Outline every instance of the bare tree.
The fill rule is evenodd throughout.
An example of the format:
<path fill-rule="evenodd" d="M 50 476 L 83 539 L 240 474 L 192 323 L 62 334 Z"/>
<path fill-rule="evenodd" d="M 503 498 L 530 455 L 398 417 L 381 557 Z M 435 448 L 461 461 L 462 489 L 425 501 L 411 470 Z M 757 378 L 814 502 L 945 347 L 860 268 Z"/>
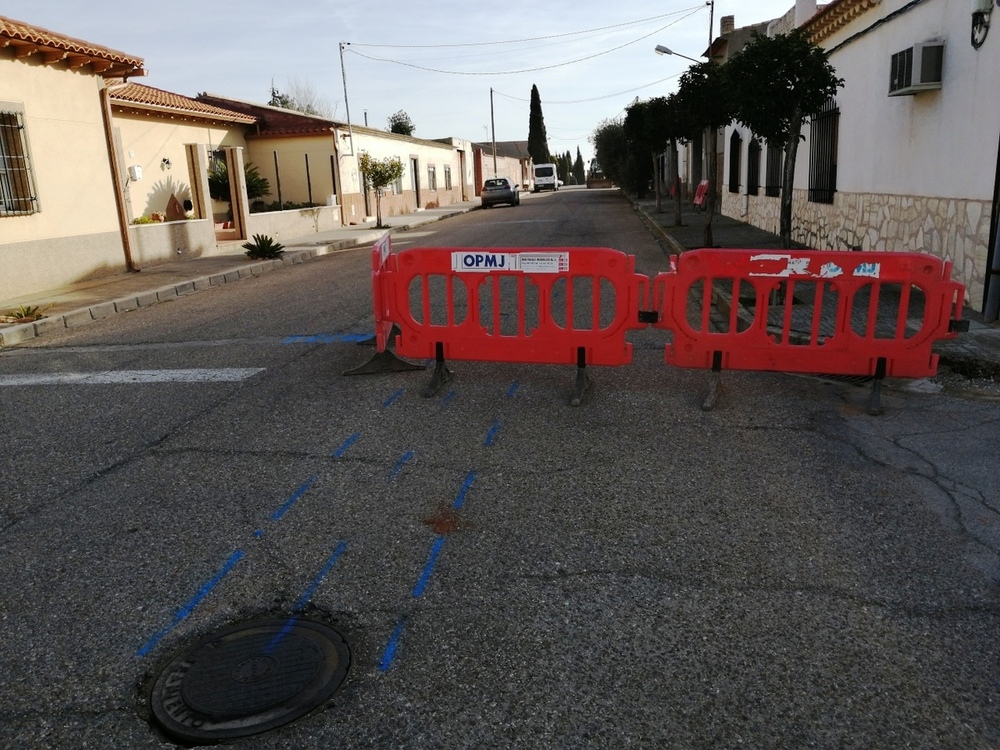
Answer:
<path fill-rule="evenodd" d="M 285 89 L 282 93 L 272 83 L 270 105 L 284 108 L 331 119 L 336 116 L 336 105 L 331 106 L 329 100 L 319 96 L 313 84 L 299 79 L 293 76 L 288 81 Z"/>

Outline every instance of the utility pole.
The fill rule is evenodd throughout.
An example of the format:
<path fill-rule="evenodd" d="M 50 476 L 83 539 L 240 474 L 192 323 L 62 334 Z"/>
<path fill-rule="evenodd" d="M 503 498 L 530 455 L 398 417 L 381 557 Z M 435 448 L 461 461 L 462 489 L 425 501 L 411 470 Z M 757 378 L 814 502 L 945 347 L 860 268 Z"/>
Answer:
<path fill-rule="evenodd" d="M 491 86 L 490 91 L 491 115 L 491 124 L 493 159 L 494 173 L 494 177 L 497 177 L 497 154 L 495 132 L 494 105 L 493 96 L 493 89 Z"/>
<path fill-rule="evenodd" d="M 344 42 L 340 42 L 339 47 L 340 60 L 342 71 L 342 76 L 345 99 L 345 106 L 350 140 L 351 144 L 351 155 L 354 155 L 353 129 L 350 116 L 346 77 L 346 70 L 344 64 L 344 48 L 351 43 Z"/>
<path fill-rule="evenodd" d="M 706 4 L 709 6 L 710 10 L 709 35 L 709 48 L 711 48 L 712 43 L 714 39 L 714 0 L 707 0 Z"/>

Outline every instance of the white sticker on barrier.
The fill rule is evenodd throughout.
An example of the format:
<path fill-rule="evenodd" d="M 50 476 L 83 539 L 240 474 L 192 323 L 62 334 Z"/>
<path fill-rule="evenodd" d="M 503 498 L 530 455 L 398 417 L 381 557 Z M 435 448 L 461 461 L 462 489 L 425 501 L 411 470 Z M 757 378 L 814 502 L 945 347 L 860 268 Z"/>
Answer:
<path fill-rule="evenodd" d="M 569 252 L 535 253 L 498 253 L 461 251 L 452 253 L 452 271 L 460 272 L 518 271 L 528 273 L 557 273 L 569 271 Z"/>

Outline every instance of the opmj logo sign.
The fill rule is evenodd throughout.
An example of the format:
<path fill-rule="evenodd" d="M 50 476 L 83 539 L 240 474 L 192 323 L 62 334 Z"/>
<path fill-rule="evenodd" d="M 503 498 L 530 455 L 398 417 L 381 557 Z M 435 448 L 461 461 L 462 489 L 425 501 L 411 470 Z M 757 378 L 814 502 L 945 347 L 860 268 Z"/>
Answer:
<path fill-rule="evenodd" d="M 569 272 L 570 253 L 564 251 L 551 252 L 505 253 L 473 252 L 467 250 L 452 252 L 452 272 L 483 272 L 500 271 L 534 273 L 560 273 Z"/>
<path fill-rule="evenodd" d="M 488 253 L 454 252 L 452 256 L 452 271 L 479 271 L 502 270 L 512 271 L 517 269 L 517 254 L 499 253 Z"/>

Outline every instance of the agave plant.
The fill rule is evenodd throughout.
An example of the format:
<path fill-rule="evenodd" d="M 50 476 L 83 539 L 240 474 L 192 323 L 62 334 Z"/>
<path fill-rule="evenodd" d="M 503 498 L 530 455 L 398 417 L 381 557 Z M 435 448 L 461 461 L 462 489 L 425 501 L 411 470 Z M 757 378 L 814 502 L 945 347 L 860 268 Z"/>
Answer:
<path fill-rule="evenodd" d="M 29 322 L 38 320 L 45 317 L 42 308 L 38 306 L 20 305 L 17 309 L 9 310 L 3 313 L 1 317 L 10 322 Z"/>
<path fill-rule="evenodd" d="M 261 234 L 255 234 L 253 237 L 253 242 L 246 242 L 242 246 L 246 251 L 246 255 L 252 259 L 277 259 L 284 251 L 283 245 L 274 241 L 272 237 Z"/>

